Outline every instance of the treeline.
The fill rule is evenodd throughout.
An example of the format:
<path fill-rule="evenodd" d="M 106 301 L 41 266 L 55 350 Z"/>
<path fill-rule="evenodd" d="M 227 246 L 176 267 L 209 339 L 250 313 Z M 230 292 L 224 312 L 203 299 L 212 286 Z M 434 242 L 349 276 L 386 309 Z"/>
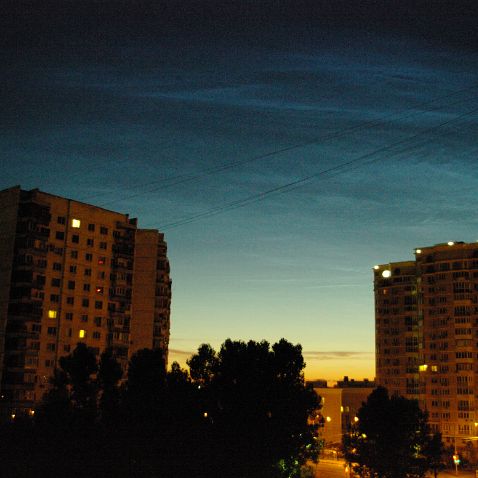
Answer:
<path fill-rule="evenodd" d="M 62 358 L 52 380 L 52 387 L 33 418 L 17 416 L 14 421 L 2 424 L 0 431 L 0 464 L 2 477 L 30 477 L 46 476 L 69 477 L 261 477 L 299 477 L 305 461 L 317 458 L 318 447 L 317 429 L 307 418 L 319 407 L 317 395 L 305 384 L 303 375 L 304 363 L 300 346 L 282 340 L 271 347 L 268 342 L 246 342 L 226 340 L 218 353 L 208 345 L 202 345 L 189 361 L 190 371 L 182 370 L 176 362 L 167 373 L 161 351 L 143 349 L 131 358 L 126 382 L 121 383 L 122 369 L 109 351 L 103 352 L 98 363 L 86 346 L 80 343 L 70 355 Z"/>

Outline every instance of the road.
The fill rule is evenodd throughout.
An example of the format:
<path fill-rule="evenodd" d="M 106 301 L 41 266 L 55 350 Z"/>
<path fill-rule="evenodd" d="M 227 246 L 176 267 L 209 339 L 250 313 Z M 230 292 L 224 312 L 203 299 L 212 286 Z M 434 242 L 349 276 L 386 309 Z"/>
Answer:
<path fill-rule="evenodd" d="M 345 465 L 343 460 L 335 460 L 321 459 L 317 465 L 312 465 L 315 471 L 315 478 L 345 478 Z"/>
<path fill-rule="evenodd" d="M 345 472 L 344 460 L 339 460 L 321 459 L 317 465 L 313 464 L 312 466 L 315 472 L 315 478 L 348 478 Z M 459 470 L 457 476 L 453 470 L 444 470 L 439 473 L 438 478 L 475 478 L 475 472 L 468 470 Z M 432 478 L 433 474 L 429 472 L 428 476 Z"/>

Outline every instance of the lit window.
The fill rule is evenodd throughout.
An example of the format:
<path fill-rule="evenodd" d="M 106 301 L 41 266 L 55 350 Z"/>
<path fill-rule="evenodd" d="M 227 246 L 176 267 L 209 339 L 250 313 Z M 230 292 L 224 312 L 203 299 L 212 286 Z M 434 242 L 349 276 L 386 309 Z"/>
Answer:
<path fill-rule="evenodd" d="M 49 310 L 48 313 L 48 317 L 51 318 L 57 318 L 57 311 L 55 310 Z"/>
<path fill-rule="evenodd" d="M 80 228 L 80 225 L 81 223 L 79 219 L 72 219 L 71 224 L 72 228 Z"/>
<path fill-rule="evenodd" d="M 382 273 L 382 277 L 387 278 L 391 277 L 391 271 L 389 270 L 384 270 Z"/>
<path fill-rule="evenodd" d="M 425 372 L 427 370 L 428 366 L 425 364 L 419 366 L 419 371 L 421 372 Z"/>
<path fill-rule="evenodd" d="M 79 332 L 79 338 L 85 338 L 86 336 L 86 331 L 83 329 L 82 328 Z"/>

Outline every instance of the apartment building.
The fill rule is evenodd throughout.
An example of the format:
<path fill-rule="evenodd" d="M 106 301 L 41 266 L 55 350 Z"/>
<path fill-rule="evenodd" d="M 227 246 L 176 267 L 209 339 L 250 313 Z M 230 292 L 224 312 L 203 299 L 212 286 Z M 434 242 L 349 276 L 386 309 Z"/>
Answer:
<path fill-rule="evenodd" d="M 415 249 L 415 260 L 378 265 L 374 269 L 375 306 L 376 316 L 376 361 L 377 383 L 388 388 L 390 392 L 419 400 L 421 408 L 428 410 L 431 429 L 441 432 L 446 442 L 462 449 L 469 448 L 478 438 L 478 404 L 475 398 L 478 394 L 478 243 L 449 242 Z"/>
<path fill-rule="evenodd" d="M 170 322 L 171 284 L 167 248 L 163 234 L 155 230 L 138 229 L 136 220 L 126 215 L 36 190 L 26 191 L 17 186 L 0 192 L 0 350 L 1 402 L 10 409 L 31 410 L 48 389 L 49 381 L 60 357 L 71 352 L 79 342 L 84 342 L 97 355 L 110 347 L 125 369 L 129 358 L 136 351 L 143 348 L 161 348 L 167 362 Z"/>

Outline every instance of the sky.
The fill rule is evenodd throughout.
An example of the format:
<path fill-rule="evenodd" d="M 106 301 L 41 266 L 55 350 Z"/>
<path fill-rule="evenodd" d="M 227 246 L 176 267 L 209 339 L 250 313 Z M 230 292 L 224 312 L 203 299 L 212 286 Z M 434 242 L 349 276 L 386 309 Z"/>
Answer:
<path fill-rule="evenodd" d="M 165 231 L 173 283 L 170 360 L 184 361 L 204 342 L 218 349 L 225 339 L 278 341 L 281 337 L 302 344 L 308 380 L 375 377 L 372 265 L 413 258 L 413 248 L 450 241 L 478 241 L 476 194 L 478 186 L 478 52 L 476 7 L 470 2 L 333 2 L 300 0 L 296 2 L 178 1 L 158 2 L 50 2 L 38 7 L 19 2 L 8 9 L 2 24 L 0 105 L 0 189 L 16 185 L 43 190 L 139 217 L 139 226 Z"/>

